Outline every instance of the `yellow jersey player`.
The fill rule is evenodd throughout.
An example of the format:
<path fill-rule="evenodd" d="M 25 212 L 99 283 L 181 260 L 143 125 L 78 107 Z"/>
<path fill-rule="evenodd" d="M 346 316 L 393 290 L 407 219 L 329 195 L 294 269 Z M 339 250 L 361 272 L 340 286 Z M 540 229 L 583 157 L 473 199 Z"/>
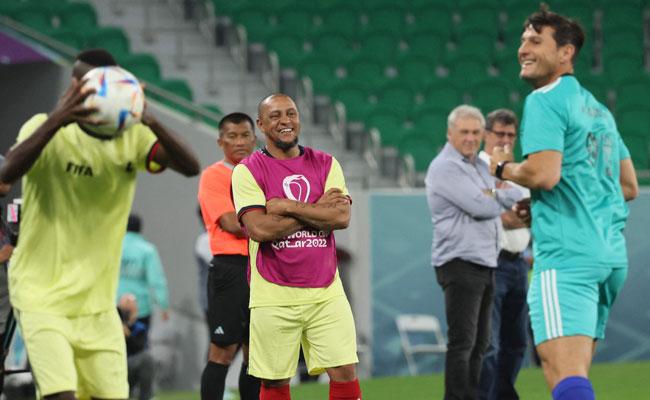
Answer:
<path fill-rule="evenodd" d="M 135 190 L 137 170 L 161 171 L 167 166 L 187 176 L 197 175 L 201 167 L 192 150 L 145 109 L 141 122 L 112 139 L 98 138 L 82 126 L 93 123 L 89 116 L 94 110 L 83 106 L 83 100 L 94 91 L 84 90 L 82 78 L 91 68 L 116 64 L 111 54 L 99 48 L 78 53 L 74 64 L 71 84 L 51 113 L 34 115 L 21 129 L 16 143 L 8 153 L 0 175 L 0 181 L 11 183 L 23 176 L 23 204 L 20 240 L 12 258 L 9 279 L 10 297 L 24 340 L 39 395 L 48 399 L 127 399 L 128 393 L 126 355 L 122 325 L 115 306 L 115 299 L 120 263 L 121 245 Z"/>

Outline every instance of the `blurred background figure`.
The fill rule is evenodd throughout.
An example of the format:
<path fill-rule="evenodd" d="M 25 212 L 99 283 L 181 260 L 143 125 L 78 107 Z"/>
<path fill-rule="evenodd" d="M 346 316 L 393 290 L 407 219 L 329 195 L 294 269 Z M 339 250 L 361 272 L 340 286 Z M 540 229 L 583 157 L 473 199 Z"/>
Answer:
<path fill-rule="evenodd" d="M 528 318 L 526 298 L 530 265 L 523 255 L 530 242 L 530 232 L 525 222 L 519 218 L 514 210 L 504 210 L 501 215 L 501 222 L 499 247 L 500 247 L 495 275 L 495 287 L 492 311 L 490 343 L 484 358 L 479 385 L 479 400 L 498 400 L 520 399 L 514 385 L 523 362 L 528 342 L 527 331 Z M 517 139 L 518 119 L 513 111 L 506 109 L 497 109 L 487 115 L 484 139 L 484 150 L 479 153 L 479 157 L 488 164 L 494 148 L 508 146 L 513 149 Z M 497 188 L 513 187 L 519 190 L 524 198 L 530 198 L 530 191 L 526 188 L 508 181 L 497 180 Z"/>
<path fill-rule="evenodd" d="M 223 159 L 210 165 L 202 172 L 199 185 L 198 198 L 205 227 L 208 235 L 211 257 L 207 280 L 207 285 L 201 284 L 207 291 L 206 296 L 210 334 L 210 343 L 207 362 L 201 377 L 201 400 L 221 399 L 224 395 L 226 376 L 238 350 L 242 347 L 243 359 L 238 385 L 241 400 L 259 399 L 260 380 L 248 374 L 249 306 L 249 285 L 247 281 L 248 251 L 248 239 L 237 217 L 232 199 L 231 179 L 233 167 L 252 153 L 256 144 L 255 126 L 250 116 L 244 113 L 236 112 L 224 116 L 219 123 L 217 144 L 223 153 Z"/>
<path fill-rule="evenodd" d="M 118 290 L 118 299 L 128 293 L 132 294 L 138 302 L 137 319 L 147 326 L 147 332 L 150 327 L 154 303 L 162 310 L 162 319 L 165 321 L 169 319 L 169 306 L 167 282 L 157 249 L 153 244 L 147 241 L 141 233 L 142 225 L 141 217 L 132 213 L 128 218 L 127 231 L 123 241 L 120 275 Z"/>
<path fill-rule="evenodd" d="M 197 208 L 197 212 L 199 219 L 199 224 L 203 231 L 196 239 L 194 253 L 197 262 L 198 272 L 198 301 L 202 314 L 205 318 L 206 324 L 208 321 L 208 309 L 207 288 L 208 276 L 212 255 L 210 247 L 210 240 L 204 224 L 200 204 Z M 207 330 L 210 334 L 210 329 Z"/>
<path fill-rule="evenodd" d="M 148 325 L 138 318 L 138 305 L 136 297 L 130 293 L 126 293 L 121 296 L 118 301 L 118 310 L 123 326 L 125 336 L 127 351 L 128 376 L 129 388 L 129 397 L 133 399 L 144 400 L 148 400 L 152 398 L 153 393 L 154 361 L 152 356 L 149 351 L 148 340 Z M 137 390 L 137 397 L 133 396 Z"/>

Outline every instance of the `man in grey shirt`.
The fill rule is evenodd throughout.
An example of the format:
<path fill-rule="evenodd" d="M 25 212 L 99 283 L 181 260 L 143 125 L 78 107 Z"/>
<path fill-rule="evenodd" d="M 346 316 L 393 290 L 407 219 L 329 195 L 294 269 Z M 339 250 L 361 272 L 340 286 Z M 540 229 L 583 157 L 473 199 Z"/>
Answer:
<path fill-rule="evenodd" d="M 431 211 L 433 226 L 432 264 L 435 268 L 438 282 L 444 291 L 448 336 L 448 347 L 445 366 L 445 399 L 476 399 L 482 359 L 489 341 L 491 307 L 494 289 L 494 270 L 497 265 L 501 223 L 500 216 L 504 209 L 510 209 L 522 196 L 517 189 L 498 189 L 496 180 L 489 174 L 488 165 L 477 156 L 484 133 L 485 119 L 478 108 L 462 105 L 453 109 L 448 118 L 447 144 L 430 164 L 425 181 L 428 205 Z"/>

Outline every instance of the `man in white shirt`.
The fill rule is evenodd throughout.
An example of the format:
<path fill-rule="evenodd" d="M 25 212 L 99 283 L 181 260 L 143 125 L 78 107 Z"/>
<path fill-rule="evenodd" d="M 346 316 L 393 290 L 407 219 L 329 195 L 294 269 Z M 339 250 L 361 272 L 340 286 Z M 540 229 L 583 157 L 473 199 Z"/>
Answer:
<path fill-rule="evenodd" d="M 530 240 L 530 231 L 514 211 L 508 210 L 501 214 L 502 230 L 500 237 L 500 249 L 495 277 L 495 291 L 492 312 L 490 345 L 483 361 L 479 387 L 479 400 L 503 400 L 520 399 L 514 387 L 516 378 L 521 367 L 527 345 L 527 315 L 528 309 L 526 301 L 529 265 L 522 255 Z M 508 146 L 513 149 L 517 138 L 518 122 L 515 112 L 505 109 L 498 109 L 487 115 L 484 139 L 484 150 L 479 153 L 480 158 L 489 163 L 493 148 Z M 528 189 L 508 181 L 498 181 L 497 187 L 512 187 L 520 189 L 524 198 L 529 198 L 531 193 Z"/>

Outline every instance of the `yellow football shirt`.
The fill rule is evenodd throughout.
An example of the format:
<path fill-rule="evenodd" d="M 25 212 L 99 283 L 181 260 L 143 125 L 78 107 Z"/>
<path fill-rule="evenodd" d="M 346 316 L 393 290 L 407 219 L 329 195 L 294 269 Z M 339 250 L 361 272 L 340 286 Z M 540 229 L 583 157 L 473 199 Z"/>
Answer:
<path fill-rule="evenodd" d="M 250 284 L 251 290 L 249 307 L 270 306 L 282 306 L 312 304 L 322 302 L 338 296 L 345 296 L 344 290 L 337 270 L 334 280 L 328 287 L 320 288 L 310 288 L 283 286 L 268 281 L 261 276 L 256 267 L 256 260 L 259 247 L 259 243 L 249 238 L 249 253 L 251 272 Z M 237 214 L 243 209 L 254 207 L 265 207 L 266 201 L 265 195 L 248 168 L 244 164 L 239 164 L 233 169 L 232 182 L 233 197 Z M 325 191 L 334 188 L 340 188 L 347 196 L 348 192 L 341 167 L 336 159 L 332 157 L 332 164 L 325 183 Z"/>
<path fill-rule="evenodd" d="M 135 191 L 137 170 L 145 169 L 151 151 L 157 139 L 149 128 L 139 123 L 114 140 L 101 140 L 84 133 L 78 125 L 73 123 L 61 128 L 45 147 L 35 163 L 22 179 L 23 203 L 19 242 L 10 262 L 9 283 L 11 302 L 19 310 L 65 316 L 77 316 L 101 312 L 113 308 L 118 278 L 122 242 Z M 48 117 L 39 113 L 22 126 L 16 142 L 26 140 Z"/>

